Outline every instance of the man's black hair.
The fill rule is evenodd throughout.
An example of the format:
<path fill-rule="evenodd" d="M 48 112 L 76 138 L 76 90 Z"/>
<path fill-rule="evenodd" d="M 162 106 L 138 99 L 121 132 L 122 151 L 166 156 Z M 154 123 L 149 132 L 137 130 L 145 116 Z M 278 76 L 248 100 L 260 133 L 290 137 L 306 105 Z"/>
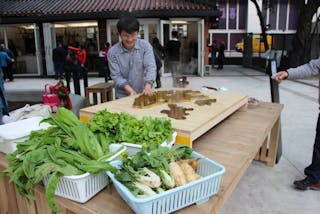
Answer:
<path fill-rule="evenodd" d="M 139 31 L 139 25 L 140 25 L 138 21 L 134 16 L 130 15 L 126 15 L 126 16 L 121 17 L 117 24 L 117 29 L 119 34 L 123 31 L 124 31 L 130 34 Z"/>
<path fill-rule="evenodd" d="M 172 31 L 171 36 L 172 34 L 172 36 L 177 38 L 178 36 L 178 31 Z"/>

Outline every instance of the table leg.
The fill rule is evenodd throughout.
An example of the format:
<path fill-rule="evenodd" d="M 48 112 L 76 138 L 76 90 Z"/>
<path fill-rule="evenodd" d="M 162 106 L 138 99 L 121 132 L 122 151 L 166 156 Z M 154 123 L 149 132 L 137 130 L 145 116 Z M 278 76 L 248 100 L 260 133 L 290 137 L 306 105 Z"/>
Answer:
<path fill-rule="evenodd" d="M 275 165 L 277 149 L 278 149 L 279 138 L 280 122 L 280 117 L 279 117 L 274 125 L 271 130 L 270 136 L 269 147 L 267 163 L 267 165 L 272 167 L 273 166 Z"/>
<path fill-rule="evenodd" d="M 97 93 L 95 92 L 93 92 L 93 105 L 96 105 L 97 103 Z"/>
<path fill-rule="evenodd" d="M 107 94 L 107 92 L 108 91 L 104 90 L 101 92 L 101 103 L 107 102 L 107 96 L 106 98 Z"/>
<path fill-rule="evenodd" d="M 87 88 L 85 90 L 86 106 L 89 106 L 90 105 L 90 101 L 89 92 Z"/>
<path fill-rule="evenodd" d="M 108 90 L 107 93 L 107 97 L 108 101 L 112 101 L 113 99 L 113 92 L 112 88 Z"/>

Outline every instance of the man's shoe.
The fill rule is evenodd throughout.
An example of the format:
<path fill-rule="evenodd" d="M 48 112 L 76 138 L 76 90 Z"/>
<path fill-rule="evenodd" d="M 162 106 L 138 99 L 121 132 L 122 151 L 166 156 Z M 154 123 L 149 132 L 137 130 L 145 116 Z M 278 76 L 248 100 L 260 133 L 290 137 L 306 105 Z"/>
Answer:
<path fill-rule="evenodd" d="M 314 190 L 320 190 L 320 182 L 314 182 L 311 178 L 307 177 L 306 178 L 302 180 L 298 180 L 294 181 L 294 184 L 293 182 L 295 188 L 301 190 L 313 189 Z"/>
<path fill-rule="evenodd" d="M 320 182 L 319 182 L 315 184 L 310 187 L 310 189 L 318 191 L 320 191 Z"/>

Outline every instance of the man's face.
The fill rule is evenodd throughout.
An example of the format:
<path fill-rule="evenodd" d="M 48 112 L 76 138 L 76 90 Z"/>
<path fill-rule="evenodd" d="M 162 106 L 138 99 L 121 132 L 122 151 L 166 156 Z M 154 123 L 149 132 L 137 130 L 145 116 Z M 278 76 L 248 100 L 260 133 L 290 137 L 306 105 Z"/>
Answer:
<path fill-rule="evenodd" d="M 120 34 L 120 35 L 122 42 L 123 46 L 127 49 L 131 49 L 135 46 L 135 42 L 136 42 L 138 36 L 138 32 L 134 32 L 130 34 L 124 31 L 123 30 Z"/>

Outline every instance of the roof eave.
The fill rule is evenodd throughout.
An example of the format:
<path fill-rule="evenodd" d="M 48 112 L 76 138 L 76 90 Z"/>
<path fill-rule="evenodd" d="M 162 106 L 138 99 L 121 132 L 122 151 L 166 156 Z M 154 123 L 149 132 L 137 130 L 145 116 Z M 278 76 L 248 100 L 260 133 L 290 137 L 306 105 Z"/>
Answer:
<path fill-rule="evenodd" d="M 24 16 L 26 15 L 18 16 L 2 16 L 0 19 L 0 24 L 8 24 L 31 23 L 45 22 L 66 21 L 94 20 L 109 19 L 118 19 L 122 15 L 128 13 L 127 11 L 120 12 L 118 11 L 102 11 L 104 12 L 81 13 L 76 13 L 54 14 L 40 14 L 32 15 Z M 138 18 L 161 18 L 184 17 L 194 17 L 198 18 L 205 17 L 219 17 L 222 13 L 218 10 L 203 10 L 199 11 L 197 10 L 193 11 L 187 10 L 173 10 L 175 11 L 169 10 L 150 10 L 146 11 L 132 11 L 131 13 Z"/>

